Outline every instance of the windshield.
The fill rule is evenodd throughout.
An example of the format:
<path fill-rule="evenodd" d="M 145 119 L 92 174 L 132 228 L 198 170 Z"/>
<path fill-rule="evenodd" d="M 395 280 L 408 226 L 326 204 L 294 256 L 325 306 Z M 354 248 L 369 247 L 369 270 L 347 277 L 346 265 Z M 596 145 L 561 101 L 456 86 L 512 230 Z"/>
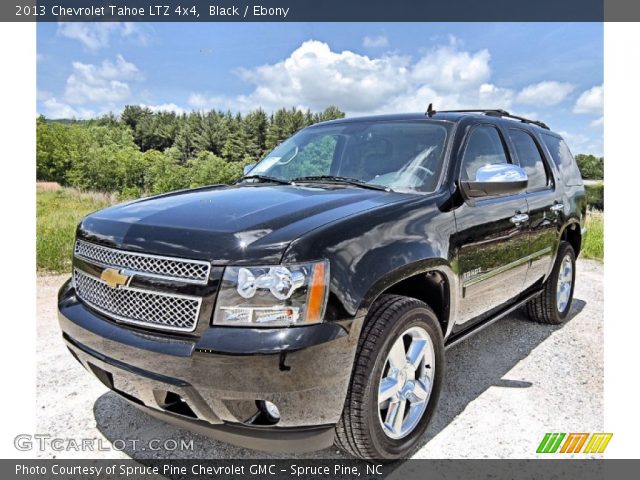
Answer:
<path fill-rule="evenodd" d="M 449 124 L 430 121 L 380 121 L 345 123 L 313 127 L 302 130 L 281 144 L 256 165 L 250 172 L 249 176 L 260 175 L 278 179 L 304 181 L 304 177 L 343 177 L 364 183 L 386 187 L 396 191 L 407 191 L 430 192 L 436 189 L 441 171 Z"/>

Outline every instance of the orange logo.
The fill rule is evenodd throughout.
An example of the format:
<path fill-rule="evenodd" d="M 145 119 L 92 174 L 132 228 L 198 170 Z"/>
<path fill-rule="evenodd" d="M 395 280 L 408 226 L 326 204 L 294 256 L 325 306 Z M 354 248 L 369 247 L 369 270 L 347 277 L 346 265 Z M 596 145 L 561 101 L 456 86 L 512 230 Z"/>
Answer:
<path fill-rule="evenodd" d="M 603 453 L 612 437 L 613 433 L 568 433 L 546 433 L 537 449 L 537 453 Z"/>
<path fill-rule="evenodd" d="M 120 286 L 127 285 L 130 278 L 129 276 L 122 274 L 117 270 L 109 268 L 102 271 L 100 278 L 110 287 L 113 288 L 117 288 Z"/>

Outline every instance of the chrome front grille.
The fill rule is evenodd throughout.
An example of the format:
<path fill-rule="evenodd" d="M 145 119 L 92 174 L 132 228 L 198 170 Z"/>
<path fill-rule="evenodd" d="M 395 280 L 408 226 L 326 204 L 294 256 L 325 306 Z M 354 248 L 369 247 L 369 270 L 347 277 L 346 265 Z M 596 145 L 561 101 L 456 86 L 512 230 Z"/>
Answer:
<path fill-rule="evenodd" d="M 168 279 L 174 279 L 194 283 L 206 284 L 210 273 L 210 263 L 204 261 L 173 258 L 130 252 L 106 247 L 79 240 L 75 244 L 74 253 L 77 257 L 102 266 L 127 269 L 132 271 Z"/>
<path fill-rule="evenodd" d="M 186 332 L 191 332 L 195 330 L 202 300 L 201 298 L 156 292 L 124 286 L 113 288 L 100 279 L 74 268 L 73 275 L 74 284 L 78 297 L 91 307 L 110 317 L 125 323 L 135 324 L 159 329 Z"/>

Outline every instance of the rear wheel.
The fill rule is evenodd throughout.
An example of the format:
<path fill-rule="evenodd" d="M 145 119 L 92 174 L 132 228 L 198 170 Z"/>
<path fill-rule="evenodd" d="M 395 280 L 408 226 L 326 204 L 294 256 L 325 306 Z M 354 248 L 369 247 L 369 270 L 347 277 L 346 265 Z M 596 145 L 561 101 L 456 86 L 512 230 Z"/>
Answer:
<path fill-rule="evenodd" d="M 408 297 L 386 295 L 374 304 L 365 322 L 358 347 L 351 381 L 342 417 L 336 429 L 336 442 L 338 446 L 355 456 L 368 459 L 391 459 L 403 458 L 419 443 L 427 427 L 439 397 L 444 371 L 444 349 L 442 335 L 436 315 L 424 302 Z"/>
<path fill-rule="evenodd" d="M 537 297 L 529 301 L 526 306 L 527 313 L 530 319 L 541 323 L 554 324 L 560 324 L 564 322 L 571 308 L 573 297 L 575 282 L 575 253 L 572 246 L 567 242 L 562 242 L 560 246 L 554 267 L 551 274 L 545 283 L 543 292 Z"/>

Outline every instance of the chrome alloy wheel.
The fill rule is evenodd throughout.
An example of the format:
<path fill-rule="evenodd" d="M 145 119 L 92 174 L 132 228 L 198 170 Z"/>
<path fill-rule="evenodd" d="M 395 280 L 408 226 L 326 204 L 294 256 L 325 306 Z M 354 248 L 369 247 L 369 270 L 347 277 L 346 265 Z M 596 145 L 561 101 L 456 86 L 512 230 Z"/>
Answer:
<path fill-rule="evenodd" d="M 571 257 L 569 255 L 565 255 L 560 266 L 558 274 L 556 300 L 558 311 L 561 313 L 565 311 L 569 302 L 572 290 L 573 276 L 573 266 Z"/>
<path fill-rule="evenodd" d="M 435 369 L 435 358 L 434 347 L 430 337 L 425 328 L 414 326 L 403 332 L 394 343 L 386 359 L 379 383 L 378 394 L 378 417 L 384 432 L 389 438 L 400 439 L 408 435 L 418 425 L 426 409 L 431 393 Z"/>

